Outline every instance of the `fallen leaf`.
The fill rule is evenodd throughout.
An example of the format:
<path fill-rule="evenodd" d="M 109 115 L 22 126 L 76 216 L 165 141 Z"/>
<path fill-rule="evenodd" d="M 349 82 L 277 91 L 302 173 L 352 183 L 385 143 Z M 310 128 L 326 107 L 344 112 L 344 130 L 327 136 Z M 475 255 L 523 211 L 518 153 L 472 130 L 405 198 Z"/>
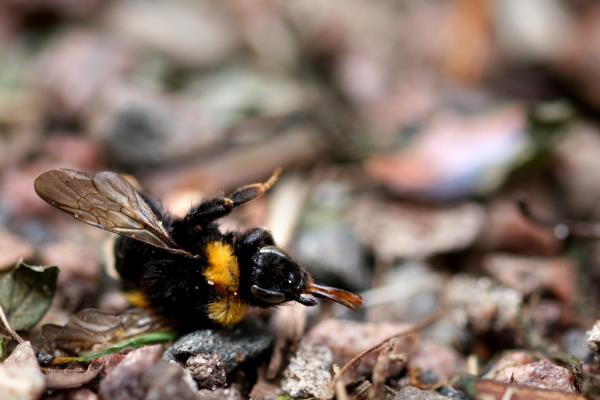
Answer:
<path fill-rule="evenodd" d="M 65 389 L 78 387 L 88 383 L 98 376 L 102 369 L 102 364 L 91 364 L 86 370 L 74 369 L 56 369 L 48 368 L 43 370 L 46 382 L 46 387 L 49 389 Z"/>
<path fill-rule="evenodd" d="M 495 400 L 505 399 L 518 400 L 583 400 L 585 397 L 576 394 L 540 389 L 517 385 L 485 379 L 479 379 L 475 377 L 463 377 L 458 384 L 465 392 L 468 398 L 473 398 Z"/>
<path fill-rule="evenodd" d="M 436 206 L 386 200 L 382 198 L 369 196 L 359 199 L 351 212 L 350 217 L 357 235 L 362 243 L 372 248 L 381 260 L 393 260 L 399 258 L 425 258 L 434 254 L 460 250 L 468 247 L 476 240 L 485 223 L 485 215 L 483 210 L 477 203 L 469 202 L 446 206 Z"/>
<path fill-rule="evenodd" d="M 15 268 L 7 272 L 0 274 L 0 305 L 4 311 L 11 327 L 16 331 L 30 329 L 42 318 L 48 309 L 54 296 L 59 270 L 57 267 L 30 266 L 21 262 L 15 266 Z"/>
<path fill-rule="evenodd" d="M 82 310 L 71 316 L 68 322 L 63 326 L 47 324 L 42 327 L 42 338 L 49 350 L 56 348 L 74 353 L 105 347 L 105 349 L 121 345 L 120 341 L 127 341 L 145 333 L 153 334 L 165 329 L 164 320 L 144 309 L 130 309 L 124 312 L 117 314 L 92 308 Z"/>

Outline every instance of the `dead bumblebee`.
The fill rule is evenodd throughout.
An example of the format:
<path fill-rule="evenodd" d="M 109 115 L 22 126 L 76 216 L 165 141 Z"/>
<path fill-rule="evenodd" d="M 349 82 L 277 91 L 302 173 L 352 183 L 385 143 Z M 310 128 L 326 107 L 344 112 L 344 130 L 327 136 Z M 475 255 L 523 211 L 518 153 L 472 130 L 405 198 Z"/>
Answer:
<path fill-rule="evenodd" d="M 225 326 L 235 324 L 243 318 L 250 306 L 269 307 L 293 300 L 310 307 L 317 303 L 311 295 L 330 299 L 354 310 L 362 305 L 362 297 L 346 291 L 317 284 L 283 249 L 277 247 L 270 233 L 261 227 L 242 232 L 221 232 L 216 221 L 229 213 L 236 207 L 252 200 L 266 192 L 277 181 L 279 170 L 266 182 L 242 186 L 228 196 L 216 196 L 195 206 L 182 219 L 173 219 L 150 198 L 140 193 L 120 175 L 107 171 L 91 176 L 82 172 L 66 169 L 54 169 L 41 174 L 35 181 L 35 190 L 41 198 L 79 220 L 120 235 L 114 249 L 117 269 L 125 284 L 141 291 L 150 307 L 184 329 L 221 325 Z"/>

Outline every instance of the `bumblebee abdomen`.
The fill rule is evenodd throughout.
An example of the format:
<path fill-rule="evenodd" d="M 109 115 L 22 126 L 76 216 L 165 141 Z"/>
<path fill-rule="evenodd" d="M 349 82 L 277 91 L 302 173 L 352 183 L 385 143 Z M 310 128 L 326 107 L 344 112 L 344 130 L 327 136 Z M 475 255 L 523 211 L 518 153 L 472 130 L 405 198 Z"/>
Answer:
<path fill-rule="evenodd" d="M 204 265 L 198 265 L 198 260 L 171 258 L 173 259 L 154 260 L 147 263 L 141 281 L 141 287 L 149 302 L 151 308 L 169 319 L 180 327 L 189 328 L 207 327 L 213 325 L 207 314 L 207 305 L 218 299 L 218 294 L 206 281 L 203 275 Z"/>

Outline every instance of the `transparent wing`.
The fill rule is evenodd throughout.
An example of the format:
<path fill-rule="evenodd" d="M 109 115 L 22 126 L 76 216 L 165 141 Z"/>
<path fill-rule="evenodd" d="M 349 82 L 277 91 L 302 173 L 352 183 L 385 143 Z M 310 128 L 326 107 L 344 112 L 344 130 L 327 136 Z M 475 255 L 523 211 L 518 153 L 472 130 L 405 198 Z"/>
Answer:
<path fill-rule="evenodd" d="M 108 171 L 100 172 L 93 176 L 78 171 L 67 169 L 56 169 L 45 172 L 36 178 L 34 185 L 36 193 L 43 199 L 55 207 L 64 211 L 79 220 L 94 226 L 150 244 L 176 253 L 191 254 L 179 248 L 173 240 L 159 218 L 133 186 L 118 174 Z"/>
<path fill-rule="evenodd" d="M 153 313 L 149 310 L 136 308 L 127 310 L 121 313 L 113 313 L 91 308 L 80 310 L 70 317 L 68 322 L 63 326 L 48 324 L 42 326 L 42 343 L 44 348 L 50 352 L 57 348 L 75 353 L 92 349 L 96 346 L 105 346 L 135 336 L 148 332 L 168 330 L 169 325 L 163 318 Z"/>

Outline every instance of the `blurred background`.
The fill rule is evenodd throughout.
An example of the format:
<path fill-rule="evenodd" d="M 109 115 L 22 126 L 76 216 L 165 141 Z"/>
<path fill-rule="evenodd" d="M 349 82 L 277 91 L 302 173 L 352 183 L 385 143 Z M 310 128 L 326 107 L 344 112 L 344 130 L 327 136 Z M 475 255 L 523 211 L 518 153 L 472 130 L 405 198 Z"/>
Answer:
<path fill-rule="evenodd" d="M 221 0 L 1 0 L 0 5 L 0 269 L 12 266 L 19 257 L 61 267 L 58 296 L 47 321 L 64 322 L 72 312 L 87 306 L 119 309 L 125 300 L 104 288 L 106 253 L 100 244 L 108 234 L 75 222 L 50 208 L 33 192 L 33 179 L 50 168 L 67 167 L 88 171 L 111 170 L 133 175 L 175 215 L 184 215 L 189 206 L 213 194 L 267 178 L 277 166 L 285 170 L 279 183 L 265 198 L 252 202 L 224 221 L 224 230 L 263 225 L 320 280 L 365 294 L 365 308 L 360 314 L 349 315 L 339 307 L 321 307 L 319 314 L 357 319 L 367 324 L 414 322 L 431 313 L 441 302 L 457 306 L 428 336 L 437 346 L 427 360 L 442 354 L 452 360 L 438 376 L 453 376 L 470 353 L 486 361 L 503 349 L 530 345 L 532 333 L 582 360 L 590 355 L 584 339 L 599 312 L 600 248 L 594 234 L 600 211 L 600 127 L 600 3 L 589 0 Z M 552 223 L 578 221 L 588 234 L 583 238 L 565 224 L 554 227 L 536 223 L 518 210 L 516 200 L 524 198 L 537 218 Z"/>

